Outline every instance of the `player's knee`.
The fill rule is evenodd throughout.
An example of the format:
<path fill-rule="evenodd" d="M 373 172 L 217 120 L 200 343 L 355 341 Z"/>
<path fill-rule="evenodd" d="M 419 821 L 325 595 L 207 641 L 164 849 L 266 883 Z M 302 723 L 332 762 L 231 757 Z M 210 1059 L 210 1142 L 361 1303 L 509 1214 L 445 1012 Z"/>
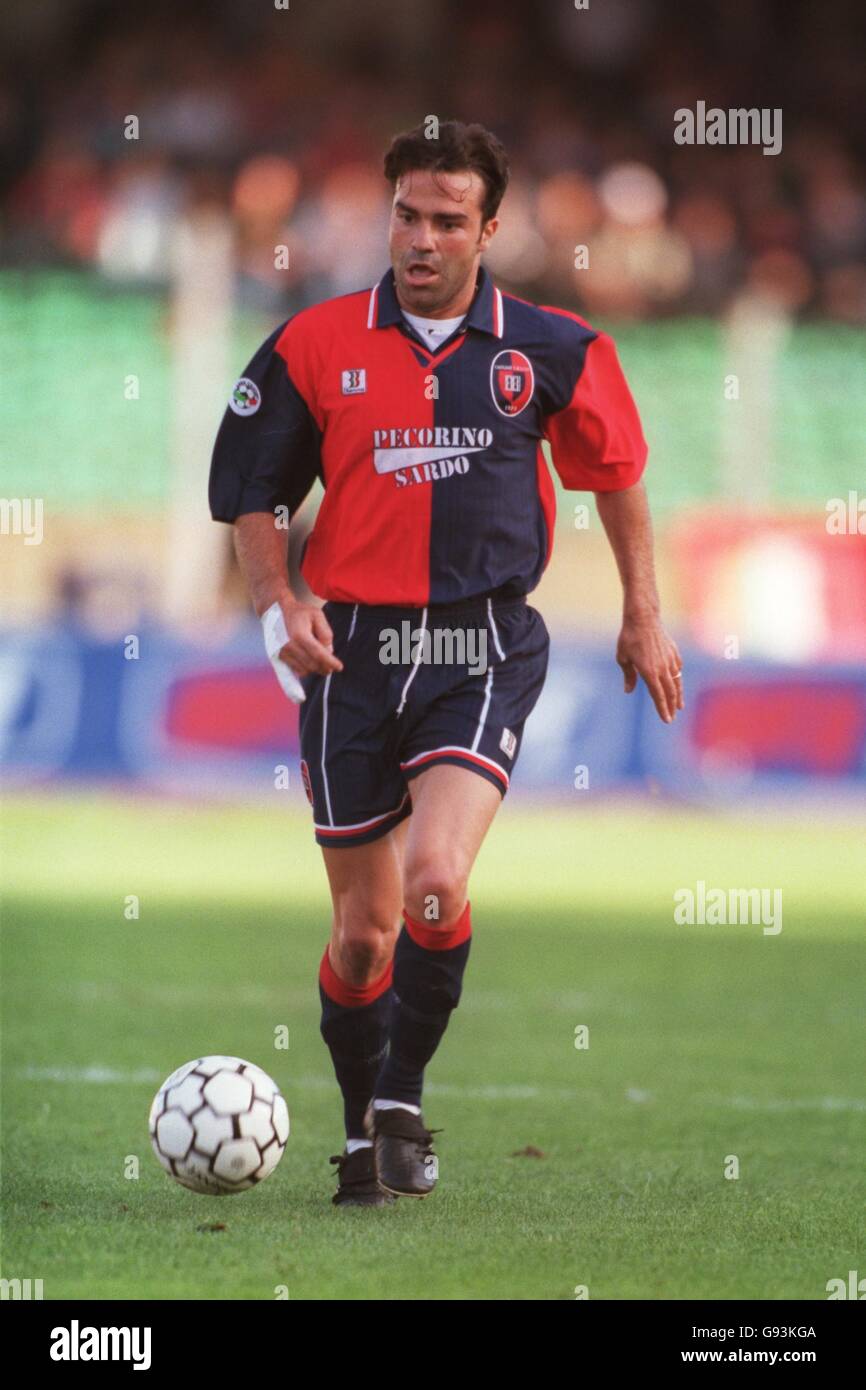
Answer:
<path fill-rule="evenodd" d="M 336 952 L 339 973 L 346 983 L 358 987 L 372 983 L 383 974 L 392 956 L 395 937 L 391 937 L 389 950 L 381 936 L 366 935 L 346 938 L 338 940 Z"/>
<path fill-rule="evenodd" d="M 371 983 L 382 975 L 393 956 L 399 925 L 389 914 L 344 910 L 335 926 L 332 954 L 336 957 L 338 971 L 347 983 L 357 986 Z"/>
<path fill-rule="evenodd" d="M 465 866 L 455 857 L 441 855 L 407 865 L 404 892 L 406 910 L 412 918 L 432 927 L 451 925 L 460 915 L 466 903 L 467 876 Z"/>

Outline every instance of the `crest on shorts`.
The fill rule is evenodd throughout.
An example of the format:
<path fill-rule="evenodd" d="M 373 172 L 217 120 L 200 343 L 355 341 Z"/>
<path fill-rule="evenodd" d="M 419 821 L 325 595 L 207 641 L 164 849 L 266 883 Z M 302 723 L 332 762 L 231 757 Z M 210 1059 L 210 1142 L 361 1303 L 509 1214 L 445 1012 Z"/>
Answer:
<path fill-rule="evenodd" d="M 242 416 L 251 415 L 257 411 L 261 404 L 261 393 L 255 383 L 248 378 L 242 377 L 234 385 L 229 401 L 229 406 L 235 414 Z"/>
<path fill-rule="evenodd" d="M 492 361 L 490 375 L 491 391 L 495 405 L 500 413 L 508 417 L 514 417 L 528 405 L 534 391 L 534 373 L 529 359 L 521 352 L 510 349 L 499 352 Z"/>
<path fill-rule="evenodd" d="M 311 806 L 313 806 L 313 795 L 311 781 L 308 766 L 305 760 L 300 760 L 300 769 L 302 782 L 306 796 Z"/>

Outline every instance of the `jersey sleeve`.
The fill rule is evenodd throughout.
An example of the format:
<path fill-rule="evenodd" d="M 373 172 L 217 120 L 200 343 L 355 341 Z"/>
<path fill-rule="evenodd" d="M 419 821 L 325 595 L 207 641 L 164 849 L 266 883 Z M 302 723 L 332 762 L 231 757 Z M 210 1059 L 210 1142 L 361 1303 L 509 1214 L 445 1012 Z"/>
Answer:
<path fill-rule="evenodd" d="M 550 443 L 554 466 L 565 488 L 571 490 L 614 491 L 629 488 L 638 482 L 644 470 L 648 452 L 637 408 L 622 370 L 613 341 L 605 333 L 597 333 L 586 347 L 581 368 L 567 404 L 544 419 L 544 434 Z"/>
<path fill-rule="evenodd" d="M 286 360 L 276 348 L 285 330 L 284 324 L 261 346 L 234 387 L 216 438 L 210 469 L 209 502 L 213 520 L 232 523 L 241 515 L 253 512 L 272 512 L 279 506 L 287 506 L 289 517 L 294 514 L 321 473 L 320 432 L 305 400 L 290 376 Z"/>

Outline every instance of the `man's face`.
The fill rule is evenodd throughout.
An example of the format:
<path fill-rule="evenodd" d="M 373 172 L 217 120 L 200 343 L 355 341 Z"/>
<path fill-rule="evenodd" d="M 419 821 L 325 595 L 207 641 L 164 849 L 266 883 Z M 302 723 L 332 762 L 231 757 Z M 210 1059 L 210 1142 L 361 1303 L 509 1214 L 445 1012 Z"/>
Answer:
<path fill-rule="evenodd" d="M 450 317 L 467 311 L 474 289 L 479 261 L 498 225 L 497 218 L 482 223 L 482 201 L 486 190 L 480 175 L 470 170 L 448 173 L 418 170 L 408 172 L 397 183 L 391 213 L 389 233 L 389 248 L 399 303 L 410 312 L 427 317 Z"/>

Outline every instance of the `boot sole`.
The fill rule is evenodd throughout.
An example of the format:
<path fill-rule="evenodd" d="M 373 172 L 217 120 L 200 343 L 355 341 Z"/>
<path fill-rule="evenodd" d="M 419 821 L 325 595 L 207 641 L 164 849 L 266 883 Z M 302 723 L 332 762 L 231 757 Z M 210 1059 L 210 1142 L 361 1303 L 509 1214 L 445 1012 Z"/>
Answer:
<path fill-rule="evenodd" d="M 435 1189 L 425 1192 L 408 1192 L 404 1190 L 395 1189 L 388 1186 L 380 1179 L 377 1179 L 379 1185 L 382 1190 L 389 1193 L 395 1197 L 406 1197 L 419 1199 L 423 1199 L 431 1195 Z"/>

